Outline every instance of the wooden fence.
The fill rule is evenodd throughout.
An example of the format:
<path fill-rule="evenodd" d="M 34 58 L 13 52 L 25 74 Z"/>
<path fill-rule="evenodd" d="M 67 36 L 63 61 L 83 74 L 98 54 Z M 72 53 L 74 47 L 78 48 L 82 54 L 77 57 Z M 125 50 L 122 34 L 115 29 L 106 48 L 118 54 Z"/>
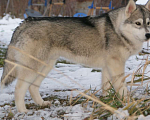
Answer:
<path fill-rule="evenodd" d="M 89 0 L 66 0 L 66 3 L 64 7 L 63 8 L 59 6 L 55 5 L 52 10 L 52 13 L 56 15 L 58 15 L 60 13 L 65 15 L 66 16 L 73 16 L 75 13 L 75 9 L 79 9 L 77 8 L 76 7 L 76 3 L 78 2 L 91 1 Z M 16 17 L 23 18 L 23 14 L 25 13 L 25 9 L 26 9 L 28 4 L 28 0 L 10 0 L 10 3 L 8 8 L 7 13 L 10 13 Z M 0 16 L 3 17 L 6 10 L 6 8 L 8 0 L 0 0 Z M 116 7 L 125 6 L 127 4 L 128 0 L 113 0 L 113 7 L 118 8 Z M 96 6 L 103 7 L 101 6 L 105 6 L 105 7 L 109 5 L 110 0 L 95 0 L 96 4 Z M 35 3 L 44 3 L 44 0 L 32 0 L 34 4 Z M 37 7 L 39 8 L 35 8 L 38 9 L 40 11 L 44 10 L 40 7 Z M 52 0 L 55 2 L 60 1 L 58 0 Z M 98 10 L 96 13 L 98 14 Z M 49 0 L 48 1 L 49 3 Z M 88 9 L 88 6 L 87 7 Z"/>

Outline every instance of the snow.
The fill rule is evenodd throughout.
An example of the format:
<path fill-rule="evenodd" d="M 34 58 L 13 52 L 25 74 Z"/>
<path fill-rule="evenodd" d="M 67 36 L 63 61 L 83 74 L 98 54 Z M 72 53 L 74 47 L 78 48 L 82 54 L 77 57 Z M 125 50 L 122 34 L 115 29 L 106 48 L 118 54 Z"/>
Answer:
<path fill-rule="evenodd" d="M 146 116 L 140 115 L 138 118 L 138 120 L 150 120 L 150 116 L 144 117 Z"/>
<path fill-rule="evenodd" d="M 71 95 L 75 96 L 79 93 L 75 92 L 71 92 L 70 89 L 77 89 L 82 91 L 86 90 L 90 88 L 95 90 L 95 88 L 100 89 L 101 79 L 101 72 L 91 72 L 93 68 L 87 68 L 82 66 L 78 64 L 68 64 L 58 63 L 54 69 L 47 75 L 54 79 L 46 78 L 45 78 L 40 87 L 40 92 L 43 98 L 50 96 L 57 96 L 60 98 L 66 98 Z M 14 93 L 16 82 L 16 81 L 9 86 L 3 90 L 0 91 L 0 118 L 7 116 L 10 110 L 15 114 L 14 119 L 26 119 L 30 120 L 34 119 L 38 120 L 42 120 L 42 116 L 44 119 L 51 120 L 62 120 L 61 116 L 56 115 L 60 112 L 64 112 L 65 113 L 64 118 L 64 120 L 79 120 L 83 119 L 87 117 L 92 113 L 92 109 L 90 108 L 85 109 L 79 104 L 80 105 L 70 106 L 65 106 L 60 105 L 60 101 L 57 99 L 54 100 L 54 104 L 49 108 L 47 108 L 40 110 L 35 110 L 35 109 L 31 111 L 26 114 L 21 113 L 17 113 L 16 107 L 11 107 L 10 105 L 6 105 L 4 104 L 11 103 L 14 101 Z M 17 19 L 13 19 L 7 15 L 2 19 L 0 21 L 0 44 L 3 44 L 8 45 L 11 39 L 12 34 L 15 29 L 23 20 L 16 18 Z M 126 63 L 125 69 L 125 73 L 126 75 L 131 74 L 138 68 L 140 64 L 145 62 L 145 60 L 140 59 L 144 59 L 148 56 L 143 56 L 135 55 L 130 57 Z M 34 103 L 30 96 L 29 92 L 28 91 L 25 97 L 25 101 L 27 104 L 32 103 Z M 123 111 L 119 107 L 118 111 L 120 111 L 126 116 L 128 116 L 128 112 L 127 111 Z M 141 116 L 137 119 L 140 120 L 148 119 L 150 116 L 147 117 Z M 132 76 L 129 76 L 126 81 L 130 81 Z M 0 77 L 2 74 L 3 69 L 0 69 Z M 143 46 L 145 49 L 147 45 L 145 42 Z M 148 66 L 147 71 L 150 69 L 150 66 Z M 112 118 L 116 117 L 115 113 Z M 56 90 L 61 90 L 57 93 Z M 124 116 L 119 116 L 123 119 Z M 150 72 L 146 75 L 149 76 Z"/>
<path fill-rule="evenodd" d="M 129 114 L 127 110 L 122 110 L 122 108 L 119 108 L 117 111 L 121 112 L 122 114 L 115 113 L 111 116 L 106 119 L 109 120 L 125 120 L 127 116 L 128 118 Z"/>
<path fill-rule="evenodd" d="M 87 117 L 92 113 L 86 112 L 88 113 L 85 113 L 85 109 L 80 105 L 76 105 L 72 107 L 65 112 L 69 113 L 64 115 L 65 117 L 65 119 L 63 120 L 82 120 L 86 117 Z"/>
<path fill-rule="evenodd" d="M 136 4 L 140 4 L 144 5 L 149 1 L 147 0 L 137 0 Z"/>
<path fill-rule="evenodd" d="M 14 19 L 12 19 L 8 14 L 0 20 L 0 27 L 1 25 L 0 30 L 0 42 L 4 42 L 1 44 L 5 44 L 8 45 L 11 39 L 12 34 L 14 30 L 16 27 L 17 26 L 19 25 L 22 20 L 18 18 Z"/>

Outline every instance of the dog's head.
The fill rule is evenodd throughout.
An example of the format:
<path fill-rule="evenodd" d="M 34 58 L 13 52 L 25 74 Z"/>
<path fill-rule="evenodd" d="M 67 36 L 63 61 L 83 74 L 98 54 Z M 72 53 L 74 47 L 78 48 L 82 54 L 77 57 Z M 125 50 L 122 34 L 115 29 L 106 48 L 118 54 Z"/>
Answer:
<path fill-rule="evenodd" d="M 141 5 L 136 5 L 134 1 L 132 0 L 130 0 L 128 4 L 125 9 L 125 17 L 123 32 L 124 33 L 127 35 L 128 33 L 128 35 L 133 37 L 142 42 L 147 41 L 150 39 L 150 0 L 149 0 L 145 6 Z"/>

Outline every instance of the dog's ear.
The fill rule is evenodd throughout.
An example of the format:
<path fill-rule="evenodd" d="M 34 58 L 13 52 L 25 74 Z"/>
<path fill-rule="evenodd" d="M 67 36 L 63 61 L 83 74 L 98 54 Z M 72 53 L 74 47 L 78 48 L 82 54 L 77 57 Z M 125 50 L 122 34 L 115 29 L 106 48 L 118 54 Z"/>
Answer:
<path fill-rule="evenodd" d="M 146 5 L 145 7 L 150 11 L 150 0 L 149 0 Z"/>
<path fill-rule="evenodd" d="M 134 1 L 132 0 L 130 0 L 127 6 L 126 7 L 125 13 L 127 17 L 131 17 L 130 16 L 136 9 L 136 5 Z"/>

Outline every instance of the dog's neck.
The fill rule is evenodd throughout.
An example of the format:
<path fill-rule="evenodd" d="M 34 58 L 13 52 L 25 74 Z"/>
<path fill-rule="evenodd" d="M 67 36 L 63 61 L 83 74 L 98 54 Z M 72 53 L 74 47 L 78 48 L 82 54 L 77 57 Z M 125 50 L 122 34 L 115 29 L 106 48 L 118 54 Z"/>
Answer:
<path fill-rule="evenodd" d="M 116 32 L 125 43 L 125 46 L 129 49 L 133 49 L 130 51 L 135 51 L 135 53 L 138 53 L 142 48 L 143 42 L 134 38 L 132 34 L 128 33 L 128 31 L 125 31 L 122 27 L 124 23 L 124 22 L 127 18 L 125 15 L 125 7 L 122 8 L 121 9 L 120 7 L 119 12 L 113 11 L 109 13 L 109 15 L 112 21 Z"/>

